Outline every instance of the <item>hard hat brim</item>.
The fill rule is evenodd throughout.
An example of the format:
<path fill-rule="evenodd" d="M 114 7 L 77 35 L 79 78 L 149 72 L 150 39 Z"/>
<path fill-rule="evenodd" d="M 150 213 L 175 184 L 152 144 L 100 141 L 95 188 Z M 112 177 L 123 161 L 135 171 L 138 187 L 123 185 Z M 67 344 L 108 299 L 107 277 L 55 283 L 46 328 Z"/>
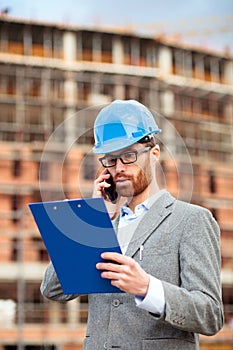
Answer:
<path fill-rule="evenodd" d="M 93 148 L 93 153 L 98 154 L 103 154 L 112 153 L 121 150 L 130 146 L 136 143 L 143 138 L 141 137 L 143 136 L 141 136 L 131 139 L 123 139 L 117 138 L 113 140 L 105 141 L 105 143 L 100 146 L 96 145 Z M 159 129 L 154 132 L 150 134 L 153 135 L 160 133 L 162 131 Z"/>

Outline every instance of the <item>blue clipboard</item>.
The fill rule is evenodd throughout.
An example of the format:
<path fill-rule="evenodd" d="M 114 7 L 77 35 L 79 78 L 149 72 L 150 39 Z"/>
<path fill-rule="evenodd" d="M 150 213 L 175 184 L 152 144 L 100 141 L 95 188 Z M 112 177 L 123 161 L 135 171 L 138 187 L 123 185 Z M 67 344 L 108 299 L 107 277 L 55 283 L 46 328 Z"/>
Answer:
<path fill-rule="evenodd" d="M 79 294 L 102 293 L 121 293 L 119 289 L 111 285 L 110 280 L 101 278 L 101 272 L 96 269 L 96 263 L 104 260 L 100 256 L 102 252 L 121 252 L 113 226 L 105 205 L 103 198 L 86 198 L 82 199 L 69 200 L 46 202 L 30 203 L 29 206 L 39 230 L 46 248 L 54 267 L 63 290 L 64 294 Z"/>

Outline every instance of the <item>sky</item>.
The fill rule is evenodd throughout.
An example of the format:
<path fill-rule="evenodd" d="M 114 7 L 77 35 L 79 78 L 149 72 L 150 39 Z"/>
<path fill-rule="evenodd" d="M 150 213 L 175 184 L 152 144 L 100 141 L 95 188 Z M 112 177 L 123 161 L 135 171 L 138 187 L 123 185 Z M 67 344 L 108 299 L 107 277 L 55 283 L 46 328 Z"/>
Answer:
<path fill-rule="evenodd" d="M 95 26 L 120 29 L 123 28 L 141 34 L 151 35 L 155 37 L 160 35 L 180 41 L 180 42 L 224 52 L 226 49 L 233 54 L 233 0 L 127 0 L 67 0 L 63 1 L 55 0 L 41 0 L 37 1 L 29 0 L 0 0 L 0 11 L 8 7 L 10 16 L 19 18 L 81 26 Z"/>

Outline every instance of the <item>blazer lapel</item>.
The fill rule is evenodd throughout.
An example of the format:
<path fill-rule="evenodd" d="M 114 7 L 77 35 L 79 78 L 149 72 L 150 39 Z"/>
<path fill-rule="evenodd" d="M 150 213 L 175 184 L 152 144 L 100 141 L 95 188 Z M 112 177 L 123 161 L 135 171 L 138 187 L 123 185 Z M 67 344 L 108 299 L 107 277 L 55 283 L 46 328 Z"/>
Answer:
<path fill-rule="evenodd" d="M 161 224 L 170 214 L 172 211 L 172 205 L 176 199 L 167 192 L 159 198 L 151 207 L 148 212 L 144 215 L 142 219 L 139 223 L 131 240 L 128 246 L 126 253 L 127 256 L 133 256 L 139 248 L 147 239 Z M 119 218 L 118 221 L 119 223 Z"/>

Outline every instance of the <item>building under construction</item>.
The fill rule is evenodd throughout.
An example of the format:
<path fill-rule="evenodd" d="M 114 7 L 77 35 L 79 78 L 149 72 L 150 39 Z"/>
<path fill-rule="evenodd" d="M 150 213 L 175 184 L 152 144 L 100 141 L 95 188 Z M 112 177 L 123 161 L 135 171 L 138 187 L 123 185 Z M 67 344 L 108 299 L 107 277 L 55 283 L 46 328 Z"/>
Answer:
<path fill-rule="evenodd" d="M 88 298 L 83 296 L 64 305 L 44 300 L 40 294 L 40 283 L 49 258 L 28 208 L 28 203 L 37 201 L 91 196 L 93 182 L 98 166 L 95 156 L 91 152 L 93 143 L 92 126 L 98 107 L 115 99 L 135 99 L 163 115 L 157 122 L 163 131 L 161 135 L 162 158 L 160 171 L 162 184 L 175 196 L 210 209 L 221 227 L 222 257 L 222 279 L 226 326 L 214 337 L 201 337 L 201 349 L 231 350 L 233 345 L 233 143 L 233 56 L 187 46 L 151 36 L 141 36 L 131 32 L 79 27 L 21 20 L 2 15 L 0 19 L 0 183 L 0 206 L 1 212 L 0 241 L 1 247 L 0 266 L 0 350 L 31 349 L 66 350 L 81 349 L 86 326 Z"/>

